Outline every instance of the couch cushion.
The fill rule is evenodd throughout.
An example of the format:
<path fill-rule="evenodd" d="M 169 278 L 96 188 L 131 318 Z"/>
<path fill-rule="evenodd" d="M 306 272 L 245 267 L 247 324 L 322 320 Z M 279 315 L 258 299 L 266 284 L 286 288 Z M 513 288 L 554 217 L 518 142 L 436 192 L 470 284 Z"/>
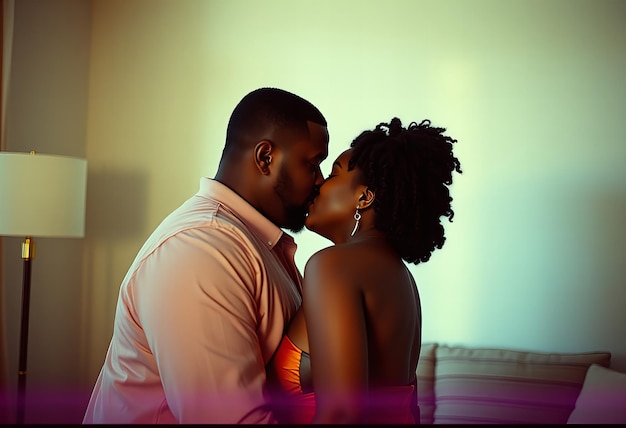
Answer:
<path fill-rule="evenodd" d="M 437 343 L 422 343 L 417 369 L 417 390 L 418 404 L 420 408 L 420 424 L 433 424 L 434 419 L 435 397 L 434 393 L 435 351 L 437 347 Z"/>
<path fill-rule="evenodd" d="M 572 411 L 584 380 L 587 369 L 593 363 L 609 367 L 611 354 L 607 352 L 573 353 L 544 353 L 499 349 L 483 349 L 445 346 L 439 345 L 436 350 L 435 383 L 436 405 L 434 415 L 434 424 L 454 424 L 461 423 L 484 424 L 565 424 Z"/>
<path fill-rule="evenodd" d="M 626 424 L 626 374 L 595 364 L 589 367 L 580 393 L 577 399 L 575 407 L 568 420 L 567 424 Z"/>

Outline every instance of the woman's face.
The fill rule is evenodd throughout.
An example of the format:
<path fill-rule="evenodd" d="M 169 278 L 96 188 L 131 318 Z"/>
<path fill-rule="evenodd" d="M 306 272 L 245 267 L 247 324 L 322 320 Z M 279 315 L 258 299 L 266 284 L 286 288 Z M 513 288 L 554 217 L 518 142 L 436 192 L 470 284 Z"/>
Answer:
<path fill-rule="evenodd" d="M 362 194 L 364 186 L 359 181 L 359 169 L 348 170 L 348 162 L 351 156 L 352 150 L 348 149 L 341 154 L 334 162 L 330 173 L 319 189 L 319 194 L 311 205 L 304 225 L 310 230 L 319 234 L 336 243 L 347 239 L 355 224 L 354 216 L 359 199 Z"/>

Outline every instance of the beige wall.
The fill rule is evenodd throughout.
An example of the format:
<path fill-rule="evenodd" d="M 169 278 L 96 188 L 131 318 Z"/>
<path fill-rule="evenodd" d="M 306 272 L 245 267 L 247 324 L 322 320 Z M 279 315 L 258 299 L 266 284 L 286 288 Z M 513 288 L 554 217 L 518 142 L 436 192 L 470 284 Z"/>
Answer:
<path fill-rule="evenodd" d="M 33 149 L 39 153 L 86 157 L 88 75 L 91 22 L 91 2 L 79 0 L 55 0 L 51 1 L 21 0 L 15 2 L 13 44 L 6 116 L 6 150 L 13 152 L 27 152 Z M 84 396 L 84 381 L 81 377 L 81 297 L 84 286 L 82 267 L 84 239 L 35 239 L 36 252 L 32 267 L 27 377 L 27 422 L 63 422 L 77 417 L 76 403 L 86 403 Z M 3 316 L 7 341 L 8 373 L 9 388 L 16 388 L 22 296 L 22 277 L 21 238 L 3 238 L 4 294 Z M 14 410 L 3 402 L 0 408 L 1 421 L 14 422 Z"/>
<path fill-rule="evenodd" d="M 611 350 L 614 368 L 626 370 L 624 266 L 626 262 L 626 229 L 621 225 L 626 204 L 626 127 L 625 44 L 626 2 L 603 0 L 341 1 L 145 0 L 20 0 L 22 20 L 15 23 L 29 37 L 16 38 L 16 58 L 22 54 L 21 76 L 14 83 L 22 95 L 12 103 L 13 150 L 27 150 L 34 140 L 52 152 L 87 156 L 89 164 L 86 238 L 80 241 L 42 240 L 33 279 L 29 380 L 40 384 L 79 385 L 87 391 L 95 380 L 110 339 L 118 287 L 140 245 L 162 218 L 197 190 L 199 177 L 215 173 L 230 110 L 242 95 L 258 86 L 279 86 L 309 98 L 327 115 L 331 137 L 331 159 L 361 131 L 396 115 L 406 122 L 428 118 L 459 140 L 457 147 L 464 171 L 453 186 L 455 221 L 447 226 L 448 243 L 427 264 L 413 268 L 422 296 L 425 341 L 552 351 Z M 8 290 L 5 301 L 10 364 L 16 365 L 19 294 Z M 20 284 L 21 258 L 9 250 L 20 240 L 5 240 L 6 284 Z M 295 237 L 300 245 L 297 260 L 301 268 L 309 255 L 329 242 L 305 232 Z M 83 57 L 90 39 L 88 71 Z"/>

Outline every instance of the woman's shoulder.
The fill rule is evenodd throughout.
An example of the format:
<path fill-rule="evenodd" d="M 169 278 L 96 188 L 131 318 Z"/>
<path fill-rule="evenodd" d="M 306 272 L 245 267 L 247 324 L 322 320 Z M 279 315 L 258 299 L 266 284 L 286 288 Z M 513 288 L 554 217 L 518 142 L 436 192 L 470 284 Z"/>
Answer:
<path fill-rule="evenodd" d="M 353 271 L 355 265 L 352 252 L 347 250 L 344 246 L 338 245 L 334 245 L 315 252 L 307 261 L 304 268 L 304 278 L 305 286 L 310 285 L 314 286 L 316 292 L 324 292 L 324 290 L 331 290 L 341 284 L 342 289 L 353 282 L 355 274 Z"/>
<path fill-rule="evenodd" d="M 333 272 L 336 268 L 342 271 L 347 267 L 346 264 L 350 262 L 355 256 L 354 250 L 345 245 L 333 245 L 319 250 L 312 255 L 305 264 L 305 276 L 307 270 L 311 270 L 313 269 Z"/>

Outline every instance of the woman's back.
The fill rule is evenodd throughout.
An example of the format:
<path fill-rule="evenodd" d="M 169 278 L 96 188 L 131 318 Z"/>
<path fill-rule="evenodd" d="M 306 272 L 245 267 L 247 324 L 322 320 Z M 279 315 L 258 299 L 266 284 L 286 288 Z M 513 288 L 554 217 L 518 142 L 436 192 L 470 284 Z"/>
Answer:
<path fill-rule="evenodd" d="M 407 267 L 386 243 L 380 241 L 373 243 L 353 241 L 319 251 L 314 257 L 333 258 L 332 262 L 341 272 L 341 279 L 335 281 L 339 287 L 351 287 L 356 291 L 353 295 L 363 307 L 364 321 L 366 328 L 369 386 L 385 386 L 409 384 L 413 380 L 418 360 L 421 341 L 421 306 L 418 292 L 414 279 Z M 306 353 L 310 352 L 307 330 L 302 308 L 292 322 L 287 334 L 295 344 Z M 337 317 L 337 322 L 344 321 L 343 312 L 329 313 L 328 307 L 310 308 L 325 317 Z M 310 285 L 315 286 L 310 279 L 314 274 L 309 267 L 307 281 Z"/>
<path fill-rule="evenodd" d="M 421 340 L 421 311 L 419 298 L 414 280 L 403 262 L 385 241 L 379 237 L 368 237 L 320 250 L 310 259 L 305 270 L 305 287 L 317 288 L 306 290 L 303 306 L 292 323 L 287 334 L 291 348 L 302 352 L 297 357 L 297 384 L 295 390 L 305 394 L 312 381 L 307 366 L 308 355 L 311 351 L 307 330 L 317 338 L 317 348 L 313 347 L 314 369 L 319 366 L 314 390 L 323 392 L 323 397 L 334 397 L 331 403 L 320 407 L 332 410 L 333 406 L 350 407 L 363 413 L 363 406 L 354 400 L 366 393 L 376 394 L 377 399 L 368 401 L 368 409 L 387 401 L 369 416 L 382 418 L 382 422 L 414 420 L 416 395 L 414 389 L 415 373 Z M 309 393 L 304 400 L 289 403 L 291 407 L 300 405 L 305 413 L 311 414 L 315 395 Z M 284 345 L 279 349 L 278 355 L 283 358 L 289 354 Z M 306 312 L 306 317 L 313 328 L 307 329 L 303 308 Z M 280 371 L 282 367 L 272 367 Z"/>
<path fill-rule="evenodd" d="M 362 290 L 366 318 L 368 349 L 369 386 L 388 386 L 409 384 L 414 378 L 419 355 L 421 340 L 421 307 L 417 287 L 411 274 L 403 262 L 387 245 L 377 246 L 358 243 L 352 243 L 353 248 L 346 248 L 347 257 L 345 269 L 350 269 L 358 287 Z"/>

